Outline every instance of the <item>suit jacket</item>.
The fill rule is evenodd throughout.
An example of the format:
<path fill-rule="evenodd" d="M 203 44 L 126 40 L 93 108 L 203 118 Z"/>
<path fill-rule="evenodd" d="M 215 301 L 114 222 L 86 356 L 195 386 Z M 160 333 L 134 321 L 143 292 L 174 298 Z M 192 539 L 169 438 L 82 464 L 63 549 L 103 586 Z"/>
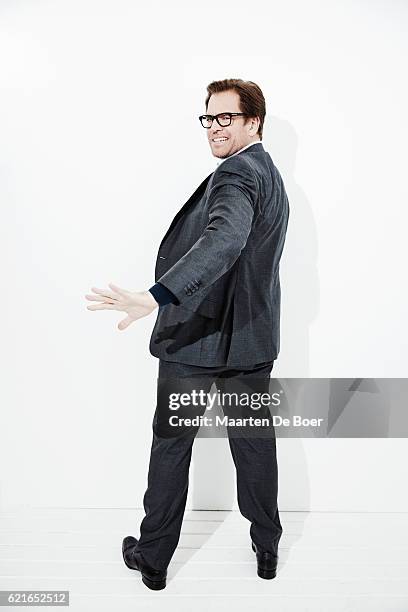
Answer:
<path fill-rule="evenodd" d="M 164 360 L 203 366 L 252 367 L 256 364 L 277 359 L 280 347 L 280 291 L 279 264 L 284 244 L 289 214 L 289 205 L 282 178 L 270 156 L 259 142 L 237 154 L 227 158 L 201 184 L 175 216 L 159 247 L 155 269 L 155 281 L 165 285 L 176 297 L 179 304 L 168 304 L 159 308 L 149 347 L 151 354 Z"/>

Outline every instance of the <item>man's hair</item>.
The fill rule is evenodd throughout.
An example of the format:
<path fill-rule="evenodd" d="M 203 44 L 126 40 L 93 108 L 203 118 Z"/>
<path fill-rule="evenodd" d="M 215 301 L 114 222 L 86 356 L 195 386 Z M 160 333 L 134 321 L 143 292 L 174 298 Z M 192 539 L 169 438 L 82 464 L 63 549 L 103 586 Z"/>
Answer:
<path fill-rule="evenodd" d="M 257 132 L 262 140 L 263 127 L 266 111 L 265 98 L 259 86 L 255 83 L 251 81 L 245 81 L 241 79 L 225 79 L 210 83 L 207 87 L 208 94 L 205 101 L 205 107 L 207 111 L 210 96 L 220 92 L 233 90 L 239 95 L 240 101 L 240 110 L 247 115 L 246 124 L 249 117 L 259 117 L 260 121 L 259 127 Z"/>

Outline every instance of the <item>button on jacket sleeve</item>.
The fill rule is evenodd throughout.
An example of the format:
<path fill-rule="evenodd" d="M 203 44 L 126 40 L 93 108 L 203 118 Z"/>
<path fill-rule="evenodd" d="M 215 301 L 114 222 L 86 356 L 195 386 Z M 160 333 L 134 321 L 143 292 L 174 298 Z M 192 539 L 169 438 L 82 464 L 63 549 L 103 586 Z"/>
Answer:
<path fill-rule="evenodd" d="M 177 298 L 180 304 L 186 303 L 191 295 L 200 293 L 206 289 L 230 269 L 239 256 L 247 241 L 251 228 L 254 212 L 258 197 L 257 179 L 247 161 L 238 155 L 226 159 L 214 173 L 213 180 L 208 196 L 209 221 L 201 236 L 196 242 L 158 281 L 172 292 Z"/>

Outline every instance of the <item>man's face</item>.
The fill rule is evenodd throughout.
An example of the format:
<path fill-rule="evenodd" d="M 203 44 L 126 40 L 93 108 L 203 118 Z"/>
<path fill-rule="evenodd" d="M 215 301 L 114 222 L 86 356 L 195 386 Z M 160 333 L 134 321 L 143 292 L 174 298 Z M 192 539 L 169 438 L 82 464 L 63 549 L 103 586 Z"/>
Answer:
<path fill-rule="evenodd" d="M 226 127 L 221 127 L 214 118 L 212 125 L 207 131 L 207 135 L 210 145 L 212 153 L 215 157 L 224 159 L 252 142 L 259 140 L 259 135 L 257 131 L 259 123 L 259 119 L 248 119 L 248 117 L 240 116 L 238 117 L 233 117 L 230 125 Z M 231 90 L 212 94 L 210 98 L 207 109 L 205 114 L 214 115 L 226 112 L 241 112 L 239 95 L 235 91 Z M 226 138 L 226 140 L 216 141 L 221 138 Z"/>

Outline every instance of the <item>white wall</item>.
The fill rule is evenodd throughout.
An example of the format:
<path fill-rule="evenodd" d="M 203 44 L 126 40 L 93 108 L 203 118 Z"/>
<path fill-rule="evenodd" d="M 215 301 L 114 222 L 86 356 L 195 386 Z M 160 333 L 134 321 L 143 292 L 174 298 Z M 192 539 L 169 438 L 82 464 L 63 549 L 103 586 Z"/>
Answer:
<path fill-rule="evenodd" d="M 57 2 L 4 2 L 0 3 L 1 229 L 2 285 L 2 383 L 0 506 L 140 506 L 146 483 L 158 361 L 147 352 L 154 315 L 118 332 L 119 312 L 88 312 L 84 296 L 92 286 L 107 287 L 108 281 L 133 290 L 151 287 L 157 246 L 174 215 L 202 179 L 216 167 L 197 116 L 204 110 L 205 87 L 211 80 L 233 76 L 253 80 L 262 87 L 268 104 L 263 143 L 283 175 L 292 207 L 282 267 L 282 349 L 273 374 L 283 377 L 407 377 L 406 201 L 407 88 L 405 75 L 407 4 L 399 1 L 225 2 L 175 2 L 141 3 L 128 1 L 69 0 Z M 281 509 L 352 510 L 408 510 L 408 495 L 397 488 L 407 456 L 405 440 L 294 440 L 278 440 Z M 226 440 L 196 440 L 188 506 L 229 508 L 234 495 L 233 471 Z"/>

